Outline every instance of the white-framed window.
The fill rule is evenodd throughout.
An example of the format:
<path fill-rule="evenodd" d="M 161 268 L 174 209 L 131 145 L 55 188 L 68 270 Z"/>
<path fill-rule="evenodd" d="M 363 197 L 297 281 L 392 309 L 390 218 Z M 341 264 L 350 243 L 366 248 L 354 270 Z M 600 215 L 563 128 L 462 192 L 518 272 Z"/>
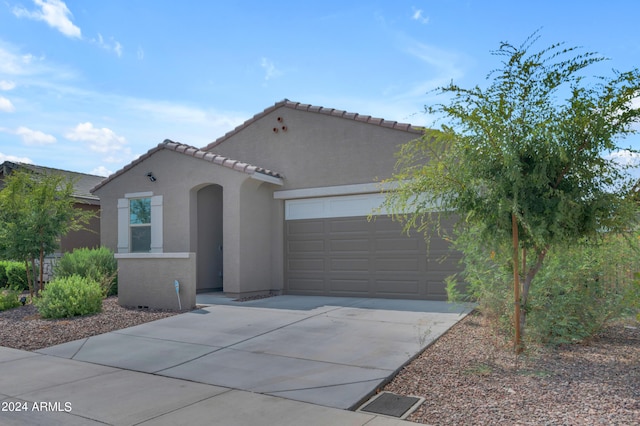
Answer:
<path fill-rule="evenodd" d="M 118 199 L 118 253 L 163 253 L 162 228 L 163 224 L 162 205 L 163 200 L 161 195 L 154 196 L 151 192 L 125 194 L 125 198 Z"/>
<path fill-rule="evenodd" d="M 143 198 L 135 198 L 129 199 L 129 231 L 130 252 L 137 253 L 151 252 L 151 197 L 145 197 Z"/>

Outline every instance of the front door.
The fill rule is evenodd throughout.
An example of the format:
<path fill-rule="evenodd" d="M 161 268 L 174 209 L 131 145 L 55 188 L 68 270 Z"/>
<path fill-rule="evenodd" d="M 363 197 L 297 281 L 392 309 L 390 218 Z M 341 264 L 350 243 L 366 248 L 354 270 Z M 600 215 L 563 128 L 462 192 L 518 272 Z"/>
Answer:
<path fill-rule="evenodd" d="M 218 185 L 208 185 L 198 191 L 197 196 L 197 281 L 196 292 L 223 290 L 223 241 L 222 214 L 223 210 L 222 187 Z"/>

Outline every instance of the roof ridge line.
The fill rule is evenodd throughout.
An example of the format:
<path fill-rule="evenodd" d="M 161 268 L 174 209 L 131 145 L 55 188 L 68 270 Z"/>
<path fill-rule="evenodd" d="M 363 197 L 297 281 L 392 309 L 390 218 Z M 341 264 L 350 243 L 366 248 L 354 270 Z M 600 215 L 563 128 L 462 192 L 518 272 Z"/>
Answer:
<path fill-rule="evenodd" d="M 201 149 L 206 151 L 212 149 L 261 118 L 281 107 L 284 107 L 307 112 L 318 113 L 375 125 L 387 128 L 410 132 L 418 134 L 423 134 L 423 127 L 416 127 L 408 123 L 400 123 L 395 121 L 378 118 L 368 115 L 364 115 L 328 107 L 316 106 L 293 101 L 285 98 L 281 101 L 276 102 L 275 104 L 254 115 L 241 124 L 237 126 Z"/>
<path fill-rule="evenodd" d="M 166 149 L 196 158 L 202 159 L 221 166 L 249 174 L 259 173 L 271 177 L 280 179 L 284 177 L 281 173 L 276 172 L 272 170 L 256 166 L 218 154 L 200 149 L 194 146 L 179 142 L 175 142 L 169 139 L 165 139 L 164 141 L 151 149 L 105 179 L 90 190 L 91 194 L 109 182 L 142 162 L 160 150 Z"/>
<path fill-rule="evenodd" d="M 0 163 L 1 164 L 10 163 L 19 166 L 28 167 L 32 167 L 42 169 L 46 169 L 61 172 L 68 173 L 77 174 L 94 177 L 104 178 L 104 176 L 96 175 L 88 173 L 75 171 L 71 170 L 63 169 L 47 166 L 37 165 L 39 164 L 21 162 L 15 161 L 7 160 Z"/>

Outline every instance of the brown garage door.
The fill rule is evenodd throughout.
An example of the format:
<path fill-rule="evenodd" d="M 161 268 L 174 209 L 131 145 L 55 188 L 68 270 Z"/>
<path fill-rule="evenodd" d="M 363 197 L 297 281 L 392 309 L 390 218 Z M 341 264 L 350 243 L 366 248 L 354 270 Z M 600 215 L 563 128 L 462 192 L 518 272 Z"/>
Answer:
<path fill-rule="evenodd" d="M 289 294 L 442 300 L 446 300 L 444 279 L 458 270 L 459 254 L 448 251 L 448 244 L 440 238 L 432 237 L 428 250 L 422 235 L 416 232 L 409 236 L 401 232 L 401 225 L 384 216 L 378 216 L 375 221 L 367 221 L 367 217 L 359 217 L 288 220 L 285 224 L 285 291 Z"/>

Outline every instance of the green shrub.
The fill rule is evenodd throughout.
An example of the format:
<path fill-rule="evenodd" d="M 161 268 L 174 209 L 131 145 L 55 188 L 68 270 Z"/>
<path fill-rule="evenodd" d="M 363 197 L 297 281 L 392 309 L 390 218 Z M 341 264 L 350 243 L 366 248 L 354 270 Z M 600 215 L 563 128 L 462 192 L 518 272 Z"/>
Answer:
<path fill-rule="evenodd" d="M 512 249 L 506 245 L 491 244 L 482 238 L 478 230 L 474 229 L 469 229 L 457 235 L 453 246 L 464 254 L 461 261 L 465 269 L 457 276 L 447 279 L 447 291 L 449 300 L 457 302 L 472 302 L 477 303 L 479 309 L 490 321 L 494 325 L 506 334 L 510 334 L 512 330 L 513 296 L 513 277 L 510 258 Z M 460 280 L 464 282 L 464 290 L 458 282 Z"/>
<path fill-rule="evenodd" d="M 9 289 L 0 290 L 0 311 L 2 311 L 20 306 L 19 296 L 19 292 Z"/>
<path fill-rule="evenodd" d="M 57 261 L 54 267 L 54 277 L 59 278 L 68 277 L 74 275 L 78 275 L 89 279 L 99 283 L 103 290 L 105 296 L 117 295 L 117 262 L 112 251 L 105 247 L 101 247 L 96 249 L 89 249 L 85 248 L 77 249 L 70 253 L 67 253 Z"/>
<path fill-rule="evenodd" d="M 28 290 L 28 284 L 26 272 L 26 267 L 24 263 L 18 262 L 8 262 L 6 266 L 6 270 L 7 282 L 8 287 L 17 291 L 23 291 Z"/>
<path fill-rule="evenodd" d="M 0 288 L 6 287 L 8 284 L 8 279 L 6 273 L 6 261 L 0 261 Z"/>
<path fill-rule="evenodd" d="M 528 312 L 528 333 L 531 340 L 552 345 L 577 342 L 587 339 L 597 334 L 612 320 L 635 314 L 640 302 L 640 285 L 634 276 L 636 264 L 634 260 L 638 255 L 634 240 L 629 240 L 617 235 L 609 235 L 597 244 L 558 248 L 549 253 L 549 260 L 532 285 L 530 302 L 526 308 Z"/>
<path fill-rule="evenodd" d="M 594 336 L 613 320 L 627 316 L 638 315 L 640 307 L 640 276 L 636 278 L 636 272 L 640 270 L 640 262 L 635 261 L 639 256 L 638 238 L 632 235 L 605 235 L 600 242 L 550 248 L 542 268 L 532 282 L 527 305 L 523 307 L 527 312 L 524 336 L 529 343 L 553 345 L 578 342 Z M 469 230 L 456 238 L 455 247 L 463 252 L 464 271 L 461 275 L 466 284 L 466 291 L 460 291 L 454 279 L 449 279 L 447 288 L 450 300 L 460 301 L 467 300 L 476 302 L 480 310 L 507 335 L 513 336 L 513 289 L 512 248 L 508 245 L 493 245 L 480 239 L 475 230 Z M 532 257 L 528 262 L 536 261 Z"/>
<path fill-rule="evenodd" d="M 60 318 L 94 314 L 100 312 L 102 308 L 103 293 L 99 284 L 93 280 L 75 275 L 67 277 L 57 278 L 50 282 L 41 293 L 41 297 L 34 300 L 41 316 L 45 318 Z"/>
<path fill-rule="evenodd" d="M 0 261 L 0 288 L 7 287 L 20 292 L 28 290 L 28 284 L 25 264 L 22 262 L 3 260 L 5 261 Z M 39 268 L 36 265 L 36 280 L 37 280 Z"/>

